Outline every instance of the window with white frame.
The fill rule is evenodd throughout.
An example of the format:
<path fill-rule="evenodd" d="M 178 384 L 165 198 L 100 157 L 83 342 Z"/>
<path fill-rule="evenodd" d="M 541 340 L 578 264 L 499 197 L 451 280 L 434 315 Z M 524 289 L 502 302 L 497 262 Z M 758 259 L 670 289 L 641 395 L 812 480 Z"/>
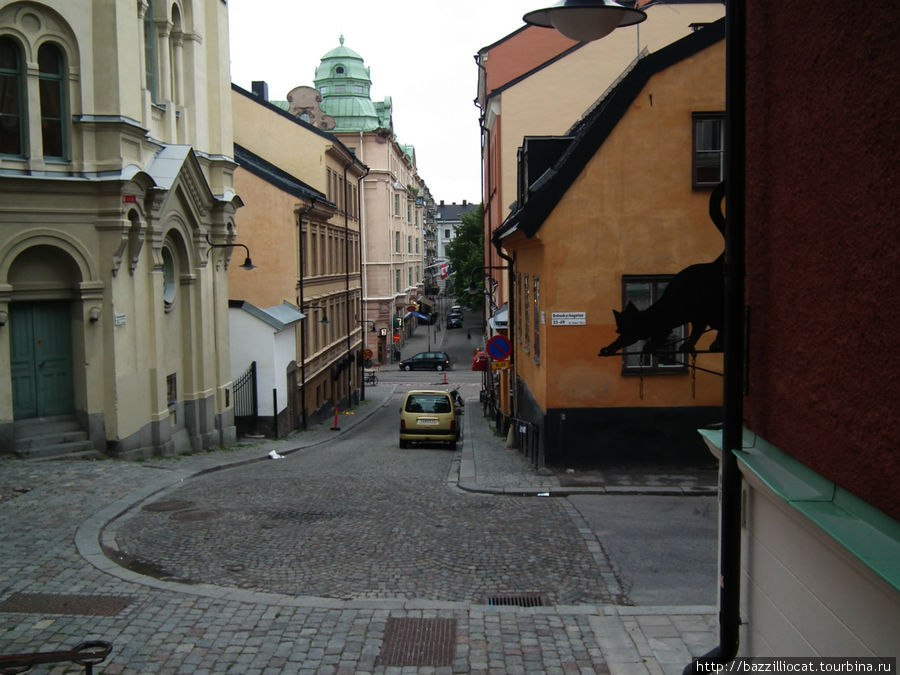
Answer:
<path fill-rule="evenodd" d="M 662 372 L 683 371 L 686 367 L 685 355 L 678 351 L 687 334 L 685 326 L 679 326 L 671 331 L 662 348 L 653 353 L 644 353 L 643 349 L 648 341 L 640 341 L 626 348 L 627 355 L 623 356 L 623 372 Z M 651 275 L 649 276 L 623 276 L 623 308 L 631 303 L 639 310 L 646 310 L 661 297 L 672 278 L 672 275 Z"/>
<path fill-rule="evenodd" d="M 712 187 L 721 182 L 724 178 L 725 144 L 725 113 L 718 112 L 714 113 L 693 113 L 692 187 Z"/>

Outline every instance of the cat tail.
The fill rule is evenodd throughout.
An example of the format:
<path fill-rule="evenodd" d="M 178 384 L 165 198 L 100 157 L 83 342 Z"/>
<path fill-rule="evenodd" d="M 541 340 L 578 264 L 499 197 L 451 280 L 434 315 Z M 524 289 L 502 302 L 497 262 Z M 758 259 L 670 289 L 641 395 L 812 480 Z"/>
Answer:
<path fill-rule="evenodd" d="M 722 209 L 722 203 L 725 197 L 725 182 L 723 179 L 716 187 L 711 194 L 709 204 L 709 214 L 712 221 L 723 236 L 725 236 L 726 219 Z"/>

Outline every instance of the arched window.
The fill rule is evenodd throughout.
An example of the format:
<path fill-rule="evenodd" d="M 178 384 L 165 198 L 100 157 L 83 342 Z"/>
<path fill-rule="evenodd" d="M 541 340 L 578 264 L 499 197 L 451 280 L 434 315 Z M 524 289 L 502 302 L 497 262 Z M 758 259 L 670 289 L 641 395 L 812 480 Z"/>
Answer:
<path fill-rule="evenodd" d="M 151 102 L 155 103 L 158 99 L 157 92 L 156 38 L 154 33 L 153 8 L 153 0 L 147 0 L 147 7 L 144 16 L 144 53 L 145 75 L 145 88 L 150 92 L 151 98 Z"/>
<path fill-rule="evenodd" d="M 65 112 L 66 108 L 64 62 L 61 50 L 53 44 L 43 44 L 38 51 L 40 104 L 41 125 L 44 157 L 65 159 Z"/>
<path fill-rule="evenodd" d="M 23 74 L 21 53 L 17 44 L 11 38 L 0 38 L 0 154 L 18 156 L 24 156 L 23 93 Z"/>

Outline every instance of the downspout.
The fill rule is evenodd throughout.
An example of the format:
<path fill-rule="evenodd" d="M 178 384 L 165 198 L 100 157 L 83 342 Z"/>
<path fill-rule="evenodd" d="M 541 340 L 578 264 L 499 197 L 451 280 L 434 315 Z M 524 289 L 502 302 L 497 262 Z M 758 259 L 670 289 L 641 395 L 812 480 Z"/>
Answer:
<path fill-rule="evenodd" d="M 513 283 L 515 278 L 515 258 L 507 255 L 502 251 L 500 243 L 496 238 L 492 237 L 491 240 L 497 252 L 498 256 L 507 262 L 508 284 L 508 312 L 507 317 L 508 333 L 513 336 L 513 329 L 515 316 L 514 289 Z M 512 348 L 510 355 L 509 391 L 510 411 L 510 418 L 518 417 L 516 389 L 516 360 L 513 356 L 516 349 Z"/>
<path fill-rule="evenodd" d="M 345 243 L 345 272 L 346 294 L 345 310 L 347 331 L 347 336 L 348 406 L 352 388 L 352 372 L 351 365 L 354 361 L 352 357 L 351 324 L 350 261 L 349 223 L 348 208 L 349 204 L 347 174 L 349 167 L 355 165 L 365 168 L 354 156 L 350 164 L 343 167 L 344 171 L 343 182 L 345 194 L 344 199 Z M 360 400 L 365 400 L 364 379 L 362 375 L 362 369 L 361 348 L 360 358 L 356 360 L 359 364 L 358 372 L 360 387 Z M 361 246 L 361 238 L 362 228 L 359 216 L 359 197 L 357 203 L 357 220 L 360 224 L 359 228 L 360 238 L 359 246 Z M 361 325 L 362 330 L 361 337 L 362 348 L 365 349 L 365 321 Z M 360 298 L 362 302 L 362 270 L 361 263 L 362 259 L 360 256 Z M 367 168 L 366 173 L 358 179 L 358 187 L 361 187 L 361 180 L 369 173 Z"/>
<path fill-rule="evenodd" d="M 348 194 L 349 192 L 347 180 L 348 165 L 343 166 L 344 210 L 345 242 L 345 313 L 347 336 L 347 370 L 348 400 L 347 404 L 348 408 L 352 405 L 352 371 L 351 364 L 354 362 L 352 356 L 351 329 L 351 304 L 350 291 L 349 222 L 348 208 L 349 204 Z"/>
<path fill-rule="evenodd" d="M 364 208 L 363 203 L 363 181 L 369 173 L 369 168 L 361 161 L 361 165 L 366 171 L 358 178 L 357 205 L 357 210 L 359 229 L 358 245 L 359 253 L 360 285 L 360 310 L 362 332 L 361 339 L 361 352 L 367 348 L 367 305 L 365 301 L 365 280 L 363 256 L 364 252 L 363 237 L 364 228 L 363 223 Z M 361 400 L 365 400 L 365 379 L 363 371 L 365 362 L 361 358 L 359 367 Z"/>
<path fill-rule="evenodd" d="M 744 317 L 745 233 L 745 147 L 746 82 L 745 65 L 746 9 L 744 0 L 727 0 L 726 55 L 726 184 L 725 265 L 723 436 L 721 467 L 719 645 L 685 667 L 684 673 L 708 672 L 712 664 L 723 665 L 737 657 L 740 639 L 741 507 L 742 480 L 736 457 L 742 446 L 743 422 Z"/>
<path fill-rule="evenodd" d="M 300 267 L 297 302 L 299 310 L 303 312 L 305 271 L 304 262 L 304 240 L 302 226 L 302 219 L 315 207 L 316 198 L 312 197 L 308 206 L 298 214 L 298 230 Z M 308 425 L 306 407 L 306 355 L 307 325 L 304 319 L 302 324 L 301 339 L 301 392 L 302 429 L 307 431 Z"/>

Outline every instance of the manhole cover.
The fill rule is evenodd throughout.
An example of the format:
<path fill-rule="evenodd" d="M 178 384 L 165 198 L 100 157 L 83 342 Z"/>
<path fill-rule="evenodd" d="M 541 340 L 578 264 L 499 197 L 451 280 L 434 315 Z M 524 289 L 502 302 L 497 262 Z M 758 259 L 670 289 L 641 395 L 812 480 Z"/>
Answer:
<path fill-rule="evenodd" d="M 527 593 L 501 594 L 490 596 L 486 599 L 486 604 L 493 606 L 505 606 L 538 607 L 545 606 L 548 604 L 546 594 L 533 592 Z"/>
<path fill-rule="evenodd" d="M 170 517 L 171 519 L 184 522 L 210 520 L 219 517 L 219 512 L 211 510 L 184 510 L 174 512 Z"/>
<path fill-rule="evenodd" d="M 131 603 L 132 599 L 127 597 L 46 594 L 29 594 L 19 593 L 12 596 L 0 604 L 0 612 L 11 613 L 46 614 L 80 615 L 91 616 L 114 616 L 123 610 Z"/>
<path fill-rule="evenodd" d="M 452 665 L 455 654 L 456 619 L 424 618 L 398 618 L 388 617 L 384 639 L 378 659 L 378 664 L 384 666 L 411 667 L 444 667 Z"/>
<path fill-rule="evenodd" d="M 194 502 L 181 500 L 170 500 L 166 501 L 160 501 L 149 504 L 142 507 L 142 510 L 153 512 L 162 512 L 183 510 L 192 508 L 194 506 Z"/>

